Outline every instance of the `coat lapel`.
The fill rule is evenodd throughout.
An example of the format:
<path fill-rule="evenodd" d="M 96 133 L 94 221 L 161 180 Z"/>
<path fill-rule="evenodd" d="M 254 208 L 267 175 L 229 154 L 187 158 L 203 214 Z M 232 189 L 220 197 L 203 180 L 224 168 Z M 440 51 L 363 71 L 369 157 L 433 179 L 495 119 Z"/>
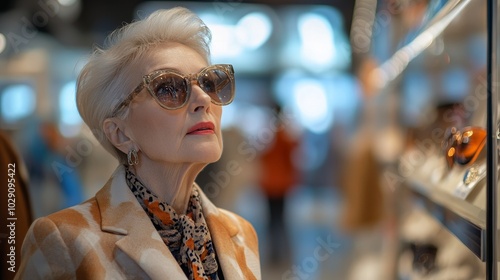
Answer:
<path fill-rule="evenodd" d="M 117 261 L 124 267 L 132 267 L 134 263 L 138 266 L 152 279 L 187 279 L 182 270 L 175 259 L 167 248 L 146 214 L 127 185 L 125 178 L 125 171 L 123 166 L 119 166 L 104 188 L 99 191 L 95 196 L 99 206 L 101 217 L 101 230 L 107 232 L 119 235 L 124 235 L 114 244 L 120 249 L 115 253 Z M 120 257 L 122 251 L 128 258 Z"/>
<path fill-rule="evenodd" d="M 219 262 L 225 278 L 229 280 L 235 279 L 260 279 L 260 269 L 258 253 L 251 252 L 245 243 L 243 231 L 238 226 L 241 222 L 234 215 L 227 211 L 217 208 L 204 194 L 201 190 L 199 190 L 204 214 L 212 238 Z"/>

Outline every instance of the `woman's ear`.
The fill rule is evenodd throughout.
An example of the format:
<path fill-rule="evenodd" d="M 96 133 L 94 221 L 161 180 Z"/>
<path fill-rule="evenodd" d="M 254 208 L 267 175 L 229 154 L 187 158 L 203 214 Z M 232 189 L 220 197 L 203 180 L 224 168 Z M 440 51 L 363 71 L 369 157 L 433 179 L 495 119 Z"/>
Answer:
<path fill-rule="evenodd" d="M 123 121 L 117 118 L 109 118 L 103 121 L 103 130 L 106 136 L 111 143 L 118 149 L 124 153 L 127 154 L 130 149 L 131 149 L 133 145 L 133 141 L 127 136 L 124 130 L 124 125 Z"/>

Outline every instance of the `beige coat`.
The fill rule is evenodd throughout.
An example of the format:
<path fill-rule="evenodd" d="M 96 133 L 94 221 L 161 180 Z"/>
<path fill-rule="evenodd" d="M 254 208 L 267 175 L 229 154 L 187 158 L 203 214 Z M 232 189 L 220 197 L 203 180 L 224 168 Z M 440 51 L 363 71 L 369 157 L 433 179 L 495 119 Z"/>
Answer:
<path fill-rule="evenodd" d="M 179 280 L 187 278 L 167 247 L 163 242 L 150 220 L 126 184 L 124 167 L 119 167 L 106 184 L 94 197 L 81 204 L 38 219 L 31 226 L 22 247 L 21 264 L 16 278 L 21 279 L 165 279 Z M 256 233 L 250 223 L 235 214 L 215 207 L 200 190 L 201 202 L 206 219 L 225 279 L 260 279 L 260 266 Z"/>

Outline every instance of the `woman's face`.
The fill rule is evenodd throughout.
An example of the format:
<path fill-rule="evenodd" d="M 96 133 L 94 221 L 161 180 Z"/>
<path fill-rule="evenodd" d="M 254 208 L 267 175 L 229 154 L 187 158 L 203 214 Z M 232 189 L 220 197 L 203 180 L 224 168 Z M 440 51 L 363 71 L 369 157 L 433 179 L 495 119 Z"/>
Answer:
<path fill-rule="evenodd" d="M 156 163 L 209 163 L 217 161 L 220 157 L 222 152 L 222 140 L 220 126 L 222 107 L 211 103 L 211 98 L 197 85 L 193 83 L 190 97 L 186 106 L 175 110 L 168 110 L 161 107 L 145 89 L 129 104 L 129 113 L 125 120 L 125 134 L 138 146 L 140 153 L 140 161 L 152 161 Z M 194 50 L 184 45 L 177 43 L 170 43 L 153 48 L 148 52 L 134 71 L 138 73 L 139 77 L 160 69 L 173 69 L 184 75 L 197 73 L 208 65 L 204 58 Z M 206 129 L 195 130 L 198 125 Z"/>

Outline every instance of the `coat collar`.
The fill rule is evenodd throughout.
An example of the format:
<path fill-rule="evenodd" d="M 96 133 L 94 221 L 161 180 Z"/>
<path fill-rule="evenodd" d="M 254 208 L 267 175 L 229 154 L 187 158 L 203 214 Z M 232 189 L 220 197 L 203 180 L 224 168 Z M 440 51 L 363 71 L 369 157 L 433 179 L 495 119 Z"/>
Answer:
<path fill-rule="evenodd" d="M 163 242 L 147 215 L 138 202 L 133 194 L 128 187 L 125 178 L 125 167 L 119 166 L 115 171 L 104 187 L 96 194 L 96 198 L 101 216 L 101 231 L 124 236 L 114 244 L 133 261 L 152 279 L 186 279 L 185 275 L 175 259 Z M 117 257 L 116 260 L 120 262 L 125 260 Z M 128 265 L 125 261 L 123 265 Z"/>
<path fill-rule="evenodd" d="M 186 279 L 185 275 L 173 256 L 165 245 L 146 214 L 127 185 L 125 177 L 125 168 L 120 165 L 115 171 L 104 187 L 95 195 L 101 216 L 101 231 L 124 236 L 116 242 L 117 246 L 135 262 L 153 279 Z M 231 249 L 236 249 L 230 240 L 236 239 L 240 229 L 235 225 L 235 221 L 215 206 L 196 185 L 199 190 L 203 212 L 207 221 L 207 225 L 210 231 L 221 267 L 226 279 L 233 279 L 232 275 L 237 277 L 243 275 L 241 269 L 233 262 Z"/>

